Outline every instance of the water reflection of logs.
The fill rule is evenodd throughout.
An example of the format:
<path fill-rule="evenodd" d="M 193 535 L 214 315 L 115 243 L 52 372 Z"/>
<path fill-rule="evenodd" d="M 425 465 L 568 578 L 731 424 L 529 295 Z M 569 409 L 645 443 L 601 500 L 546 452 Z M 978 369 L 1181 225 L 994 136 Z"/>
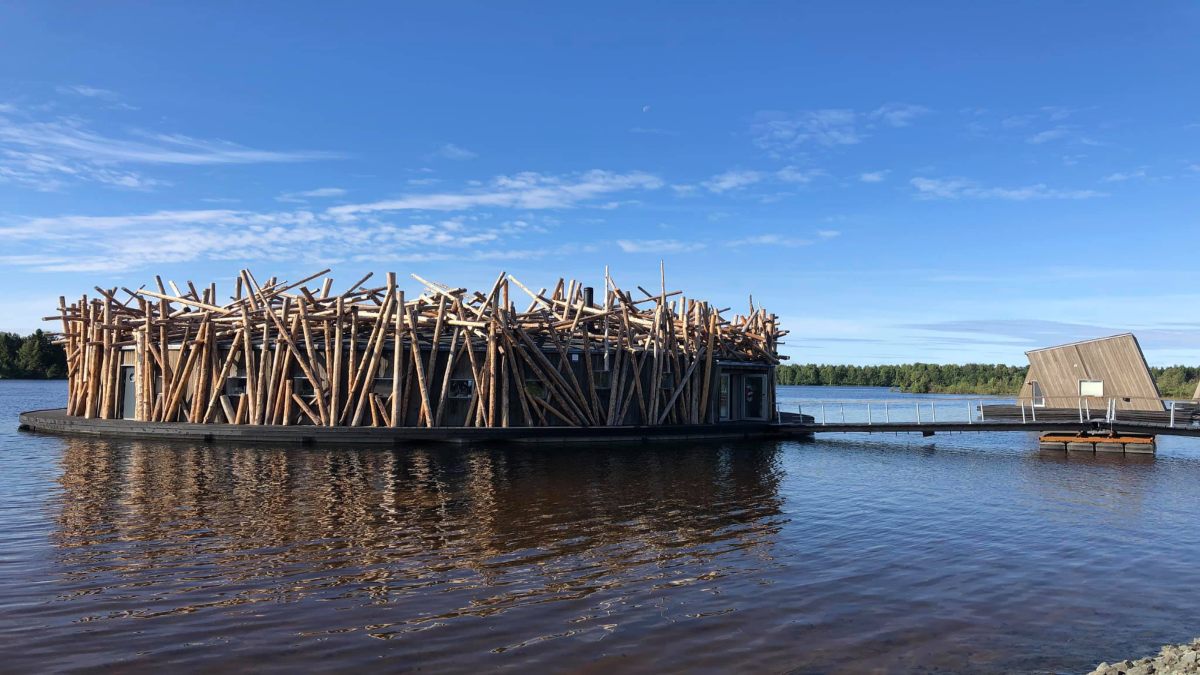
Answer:
<path fill-rule="evenodd" d="M 200 288 L 188 281 L 184 288 L 156 277 L 157 290 L 96 288 L 101 297 L 60 303 L 59 312 L 68 359 L 68 414 L 90 418 L 131 417 L 142 421 L 287 425 L 422 427 L 592 426 L 708 422 L 713 416 L 714 359 L 776 365 L 779 337 L 776 316 L 751 304 L 747 314 L 726 318 L 723 310 L 667 289 L 664 274 L 659 292 L 623 290 L 606 274 L 602 298 L 579 282 L 560 279 L 552 288 L 535 291 L 503 272 L 486 294 L 415 278 L 426 290 L 408 300 L 390 272 L 383 286 L 368 286 L 369 274 L 336 295 L 326 270 L 292 283 L 270 278 L 261 284 L 249 270 L 239 273 L 231 300 L 221 304 L 215 284 Z M 527 294 L 529 306 L 520 311 L 510 293 Z M 122 394 L 132 385 L 134 411 Z"/>
<path fill-rule="evenodd" d="M 56 539 L 65 565 L 82 586 L 141 596 L 141 581 L 154 578 L 154 604 L 179 609 L 282 597 L 363 598 L 368 602 L 405 603 L 412 618 L 490 613 L 520 604 L 594 591 L 600 586 L 650 578 L 682 560 L 708 560 L 718 568 L 721 557 L 766 554 L 778 530 L 779 499 L 773 446 L 755 445 L 697 453 L 641 448 L 600 453 L 588 450 L 406 451 L 402 452 L 196 447 L 173 449 L 138 442 L 125 445 L 70 440 L 65 453 Z M 432 586 L 448 592 L 419 598 L 412 594 Z"/>

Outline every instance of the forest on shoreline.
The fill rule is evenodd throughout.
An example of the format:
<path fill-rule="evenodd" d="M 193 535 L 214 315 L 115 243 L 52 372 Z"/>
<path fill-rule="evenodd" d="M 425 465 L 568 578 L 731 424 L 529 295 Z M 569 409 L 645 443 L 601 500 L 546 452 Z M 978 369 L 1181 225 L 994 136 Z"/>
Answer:
<path fill-rule="evenodd" d="M 909 364 L 866 366 L 819 364 L 794 364 L 782 365 L 777 369 L 778 383 L 782 385 L 895 387 L 910 393 L 942 393 L 996 395 L 1015 395 L 1023 384 L 1029 367 L 998 364 L 935 364 L 913 363 Z M 1164 398 L 1191 398 L 1200 379 L 1200 367 L 1172 366 L 1150 368 Z"/>
<path fill-rule="evenodd" d="M 1028 367 L 999 364 L 932 364 L 920 363 L 866 366 L 809 363 L 780 365 L 777 370 L 778 384 L 783 385 L 895 387 L 910 393 L 938 393 L 1000 395 L 1015 395 L 1024 382 Z M 67 370 L 65 349 L 60 345 L 53 344 L 49 334 L 39 330 L 26 336 L 0 331 L 0 379 L 65 379 Z M 1163 398 L 1191 398 L 1200 379 L 1200 367 L 1178 366 L 1150 367 Z"/>
<path fill-rule="evenodd" d="M 50 336 L 40 329 L 27 336 L 9 332 L 0 332 L 0 379 L 62 379 L 66 377 L 67 371 L 66 355 L 63 346 L 52 343 Z"/>

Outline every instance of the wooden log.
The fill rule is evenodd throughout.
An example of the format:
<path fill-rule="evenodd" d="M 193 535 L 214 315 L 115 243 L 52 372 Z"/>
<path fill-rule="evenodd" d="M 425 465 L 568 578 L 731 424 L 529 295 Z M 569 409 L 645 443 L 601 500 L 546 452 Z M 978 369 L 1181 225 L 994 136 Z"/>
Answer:
<path fill-rule="evenodd" d="M 392 427 L 403 426 L 401 415 L 401 375 L 403 371 L 403 350 L 402 346 L 404 306 L 404 290 L 397 290 L 396 307 L 394 314 L 392 364 L 392 384 L 390 400 L 390 418 Z"/>

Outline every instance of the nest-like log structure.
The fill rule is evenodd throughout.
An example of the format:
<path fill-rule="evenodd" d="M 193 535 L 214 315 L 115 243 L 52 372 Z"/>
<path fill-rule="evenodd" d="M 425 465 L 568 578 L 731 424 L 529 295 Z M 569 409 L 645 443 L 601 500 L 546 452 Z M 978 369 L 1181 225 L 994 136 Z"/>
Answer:
<path fill-rule="evenodd" d="M 92 418 L 132 417 L 143 421 L 280 425 L 431 427 L 458 425 L 479 427 L 706 423 L 713 421 L 714 362 L 749 362 L 770 366 L 779 362 L 777 317 L 758 307 L 728 319 L 724 310 L 674 291 L 621 290 L 608 276 L 601 294 L 575 281 L 559 280 L 553 288 L 533 291 L 503 272 L 487 292 L 470 292 L 414 277 L 425 289 L 417 298 L 407 298 L 390 272 L 383 286 L 370 285 L 370 274 L 336 294 L 327 270 L 292 283 L 271 278 L 260 284 L 248 270 L 241 271 L 230 301 L 220 302 L 215 284 L 202 288 L 156 279 L 156 289 L 96 289 L 100 296 L 60 303 L 61 337 L 68 353 L 68 414 Z M 136 410 L 129 414 L 125 389 L 134 386 Z M 448 396 L 460 407 L 449 415 Z M 527 308 L 518 311 L 515 294 Z"/>

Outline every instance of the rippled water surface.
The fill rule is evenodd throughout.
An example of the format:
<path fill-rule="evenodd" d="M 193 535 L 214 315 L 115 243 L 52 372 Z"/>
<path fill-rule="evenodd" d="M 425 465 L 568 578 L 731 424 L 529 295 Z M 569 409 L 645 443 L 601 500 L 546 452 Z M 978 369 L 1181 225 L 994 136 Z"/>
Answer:
<path fill-rule="evenodd" d="M 63 384 L 0 381 L 0 671 L 74 669 L 323 671 L 380 667 L 437 672 L 522 671 L 971 672 L 1075 672 L 1200 634 L 1200 442 L 1166 438 L 1156 458 L 1040 453 L 1033 435 L 836 436 L 811 442 L 755 442 L 567 448 L 516 447 L 380 449 L 233 447 L 69 439 L 16 432 L 17 411 L 62 405 Z"/>

